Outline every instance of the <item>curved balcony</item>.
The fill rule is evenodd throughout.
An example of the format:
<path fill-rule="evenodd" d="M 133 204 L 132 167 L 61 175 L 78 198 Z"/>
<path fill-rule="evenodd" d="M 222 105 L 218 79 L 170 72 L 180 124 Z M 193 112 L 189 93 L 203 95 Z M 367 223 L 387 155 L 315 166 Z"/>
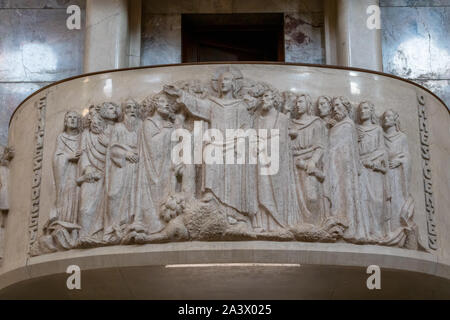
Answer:
<path fill-rule="evenodd" d="M 9 173 L 9 207 L 4 212 L 2 263 L 0 267 L 0 298 L 157 298 L 161 299 L 214 298 L 450 298 L 450 172 L 448 168 L 450 115 L 444 103 L 428 90 L 412 82 L 386 74 L 359 69 L 275 63 L 207 63 L 173 65 L 117 70 L 82 75 L 57 82 L 36 92 L 19 105 L 10 121 L 9 144 L 15 152 L 4 156 L 2 170 Z M 249 160 L 254 150 L 256 163 L 230 164 L 228 156 L 239 156 L 238 148 L 229 153 L 229 145 L 240 139 L 229 138 L 226 129 L 255 129 L 256 151 L 246 144 L 243 153 Z M 67 290 L 67 267 L 77 265 L 81 270 L 82 290 Z M 381 267 L 382 290 L 369 290 L 366 284 L 370 264 Z M 190 162 L 176 163 L 171 151 L 189 138 L 192 149 L 183 149 L 182 156 L 192 152 Z M 211 161 L 221 151 L 224 164 Z M 214 139 L 202 134 L 216 128 Z M 184 135 L 182 141 L 172 137 L 174 132 Z M 275 171 L 262 172 L 276 162 Z"/>

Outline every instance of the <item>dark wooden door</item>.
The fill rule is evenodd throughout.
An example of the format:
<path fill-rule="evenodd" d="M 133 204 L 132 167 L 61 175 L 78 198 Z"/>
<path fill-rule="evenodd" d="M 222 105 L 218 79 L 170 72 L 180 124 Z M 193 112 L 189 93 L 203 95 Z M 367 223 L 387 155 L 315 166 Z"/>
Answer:
<path fill-rule="evenodd" d="M 183 15 L 182 20 L 182 62 L 234 61 L 284 61 L 283 14 L 232 14 L 208 15 Z"/>

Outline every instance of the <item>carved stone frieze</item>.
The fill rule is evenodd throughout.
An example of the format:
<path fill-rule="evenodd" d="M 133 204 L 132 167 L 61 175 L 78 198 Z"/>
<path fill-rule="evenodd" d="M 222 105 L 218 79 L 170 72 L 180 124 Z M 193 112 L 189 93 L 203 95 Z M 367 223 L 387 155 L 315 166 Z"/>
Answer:
<path fill-rule="evenodd" d="M 379 118 L 375 113 L 375 106 L 370 100 L 353 104 L 345 96 L 331 97 L 325 94 L 313 98 L 307 93 L 281 92 L 270 84 L 246 78 L 237 67 L 228 66 L 218 68 L 208 83 L 193 79 L 161 85 L 161 91 L 138 102 L 128 99 L 120 103 L 108 102 L 90 106 L 83 120 L 77 112 L 66 112 L 63 132 L 57 138 L 53 161 L 54 185 L 57 201 L 37 243 L 33 246 L 32 255 L 69 249 L 124 244 L 156 243 L 173 241 L 258 240 L 327 242 L 348 242 L 356 244 L 373 244 L 423 250 L 414 218 L 414 200 L 410 194 L 410 157 L 406 135 L 400 129 L 400 119 L 396 112 L 388 110 Z M 30 246 L 35 241 L 39 211 L 39 187 L 45 107 L 45 99 L 39 103 L 40 119 L 36 140 L 32 219 L 30 223 Z M 430 236 L 434 235 L 431 190 L 426 199 Z M 426 116 L 420 102 L 419 109 L 422 140 L 427 138 Z M 430 170 L 423 172 L 426 186 L 431 185 Z M 424 161 L 429 161 L 429 152 L 423 154 Z M 422 151 L 429 146 L 422 141 Z M 429 240 L 430 249 L 434 242 Z"/>

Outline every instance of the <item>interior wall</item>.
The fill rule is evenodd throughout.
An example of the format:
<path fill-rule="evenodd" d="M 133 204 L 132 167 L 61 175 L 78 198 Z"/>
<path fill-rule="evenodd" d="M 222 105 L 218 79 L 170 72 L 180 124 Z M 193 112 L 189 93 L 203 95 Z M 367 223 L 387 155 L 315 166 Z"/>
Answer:
<path fill-rule="evenodd" d="M 7 144 L 9 119 L 13 111 L 21 101 L 34 91 L 54 81 L 82 73 L 82 67 L 84 47 L 84 30 L 85 0 L 34 0 L 30 1 L 20 0 L 0 0 L 0 144 Z M 66 21 L 69 16 L 66 12 L 67 7 L 73 4 L 78 5 L 81 10 L 81 30 L 69 30 L 66 25 Z"/>
<path fill-rule="evenodd" d="M 384 72 L 393 74 L 410 79 L 428 88 L 442 98 L 449 108 L 450 106 L 450 0 L 380 0 L 382 27 L 382 44 Z"/>
<path fill-rule="evenodd" d="M 310 63 L 325 63 L 323 15 L 323 8 L 322 1 L 314 0 L 301 1 L 285 0 L 278 1 L 274 0 L 250 0 L 242 1 L 232 0 L 210 1 L 158 1 L 143 1 L 142 16 L 141 59 L 141 65 L 151 65 L 177 63 L 181 63 L 181 14 L 198 14 L 207 13 L 212 14 L 235 13 L 284 13 L 285 25 L 284 31 L 285 43 L 285 62 Z"/>

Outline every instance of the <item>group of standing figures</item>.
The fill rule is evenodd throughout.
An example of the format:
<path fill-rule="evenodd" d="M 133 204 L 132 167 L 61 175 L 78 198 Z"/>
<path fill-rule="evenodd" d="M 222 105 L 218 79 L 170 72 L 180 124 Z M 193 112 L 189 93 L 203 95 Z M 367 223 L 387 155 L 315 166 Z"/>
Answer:
<path fill-rule="evenodd" d="M 315 104 L 308 94 L 281 93 L 268 84 L 245 79 L 235 67 L 223 67 L 218 69 L 209 86 L 193 80 L 164 86 L 162 91 L 147 98 L 140 104 L 129 98 L 120 105 L 110 102 L 89 106 L 89 112 L 83 117 L 75 111 L 66 112 L 63 131 L 57 139 L 53 165 L 56 190 L 56 206 L 45 226 L 41 244 L 48 251 L 99 245 L 150 242 L 154 239 L 172 240 L 168 227 L 171 221 L 184 214 L 182 209 L 174 209 L 181 200 L 215 204 L 220 209 L 215 212 L 225 217 L 226 229 L 233 230 L 236 239 L 255 239 L 321 241 L 344 241 L 363 244 L 375 244 L 419 248 L 417 227 L 413 221 L 414 202 L 409 193 L 410 175 L 410 160 L 406 135 L 400 129 L 399 115 L 390 109 L 377 118 L 373 102 L 363 101 L 354 108 L 346 97 L 320 96 Z M 201 119 L 204 127 L 216 129 L 225 134 L 226 129 L 278 129 L 279 139 L 279 171 L 272 175 L 258 175 L 258 167 L 268 164 L 225 165 L 221 164 L 174 165 L 171 156 L 173 146 L 172 133 L 177 127 L 192 130 L 192 122 Z M 188 226 L 190 218 L 184 218 L 181 223 Z M 203 222 L 206 229 L 215 227 Z M 164 237 L 153 237 L 164 232 Z M 196 239 L 193 235 L 183 239 Z"/>

